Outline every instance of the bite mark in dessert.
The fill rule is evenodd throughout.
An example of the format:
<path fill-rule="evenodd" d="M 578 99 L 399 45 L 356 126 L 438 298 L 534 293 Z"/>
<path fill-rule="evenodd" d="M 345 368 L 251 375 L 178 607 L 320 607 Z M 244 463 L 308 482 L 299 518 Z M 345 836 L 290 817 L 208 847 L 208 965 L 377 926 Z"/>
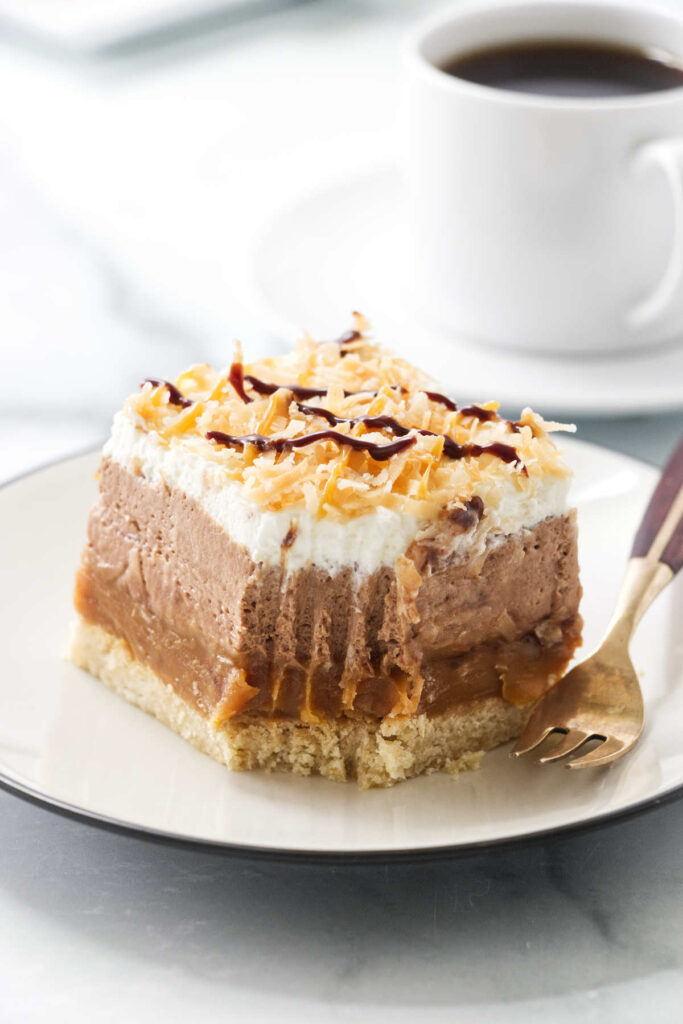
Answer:
<path fill-rule="evenodd" d="M 560 676 L 581 638 L 575 516 L 567 507 L 568 470 L 547 433 L 551 426 L 527 409 L 515 424 L 500 417 L 494 402 L 459 408 L 416 369 L 373 344 L 359 316 L 353 329 L 332 343 L 305 341 L 291 354 L 244 365 L 240 352 L 224 374 L 204 365 L 192 367 L 172 383 L 153 377 L 125 402 L 102 455 L 99 500 L 91 512 L 87 542 L 77 580 L 71 658 L 130 700 L 157 716 L 203 750 L 235 769 L 258 767 L 357 780 L 362 787 L 387 785 L 424 772 L 470 768 L 482 752 L 519 734 L 535 700 Z"/>

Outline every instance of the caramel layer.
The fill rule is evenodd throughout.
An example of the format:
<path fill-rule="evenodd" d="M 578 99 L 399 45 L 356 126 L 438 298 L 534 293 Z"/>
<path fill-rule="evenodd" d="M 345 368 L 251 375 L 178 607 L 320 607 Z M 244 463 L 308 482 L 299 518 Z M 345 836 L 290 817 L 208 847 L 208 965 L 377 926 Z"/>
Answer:
<path fill-rule="evenodd" d="M 258 691 L 242 705 L 236 692 L 244 685 L 241 679 L 234 681 L 230 670 L 240 665 L 200 638 L 184 635 L 148 610 L 110 587 L 105 574 L 85 569 L 78 574 L 75 602 L 77 610 L 89 622 L 100 626 L 127 642 L 137 660 L 147 664 L 181 696 L 204 715 L 213 716 L 228 704 L 247 714 L 264 714 L 299 718 L 303 709 L 314 718 L 358 713 L 382 718 L 396 707 L 405 692 L 406 680 L 402 673 L 362 675 L 355 681 L 352 704 L 345 705 L 340 666 L 326 663 L 304 667 L 295 661 L 278 669 L 246 670 L 246 683 Z M 431 660 L 423 665 L 423 682 L 418 712 L 440 713 L 474 698 L 503 695 L 514 704 L 526 704 L 540 696 L 563 670 L 580 638 L 579 617 L 562 624 L 553 624 L 554 643 L 543 643 L 534 632 L 512 641 L 492 640 L 460 655 Z M 546 629 L 551 623 L 546 619 L 540 626 Z"/>

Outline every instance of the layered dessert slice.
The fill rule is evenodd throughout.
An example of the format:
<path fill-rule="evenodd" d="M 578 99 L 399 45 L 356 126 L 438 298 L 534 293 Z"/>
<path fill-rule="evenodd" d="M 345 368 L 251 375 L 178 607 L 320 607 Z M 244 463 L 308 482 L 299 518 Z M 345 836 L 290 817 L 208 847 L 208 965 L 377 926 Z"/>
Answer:
<path fill-rule="evenodd" d="M 569 472 L 548 433 L 555 428 L 527 409 L 516 422 L 501 418 L 494 403 L 458 407 L 417 369 L 372 344 L 359 317 L 354 328 L 336 342 L 318 344 L 306 339 L 291 354 L 244 365 L 239 350 L 228 372 L 195 365 L 173 382 L 148 379 L 117 415 L 99 467 L 100 498 L 92 510 L 75 593 L 77 617 L 69 656 L 134 704 L 152 713 L 199 748 L 234 769 L 261 768 L 358 780 L 360 787 L 383 786 L 426 772 L 473 767 L 483 752 L 519 735 L 534 702 L 562 673 L 580 639 L 576 517 L 567 507 Z"/>

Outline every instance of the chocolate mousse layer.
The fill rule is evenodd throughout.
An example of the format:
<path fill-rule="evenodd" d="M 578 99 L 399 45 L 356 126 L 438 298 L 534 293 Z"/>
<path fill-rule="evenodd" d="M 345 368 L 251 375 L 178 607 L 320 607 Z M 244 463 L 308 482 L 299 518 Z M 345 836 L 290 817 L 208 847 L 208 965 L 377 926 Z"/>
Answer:
<path fill-rule="evenodd" d="M 136 659 L 147 664 L 199 713 L 218 721 L 234 716 L 277 716 L 311 721 L 332 716 L 379 716 L 400 712 L 436 714 L 477 697 L 501 695 L 516 705 L 534 700 L 562 672 L 580 638 L 576 528 L 572 516 L 555 517 L 493 543 L 473 558 L 455 557 L 452 535 L 478 529 L 478 513 L 465 522 L 443 521 L 408 552 L 409 577 L 419 583 L 408 588 L 392 566 L 361 577 L 350 567 L 332 576 L 315 566 L 288 573 L 286 537 L 280 567 L 257 564 L 184 493 L 157 486 L 105 459 L 101 465 L 100 498 L 90 516 L 87 544 L 77 579 L 76 608 L 84 618 L 126 641 Z"/>

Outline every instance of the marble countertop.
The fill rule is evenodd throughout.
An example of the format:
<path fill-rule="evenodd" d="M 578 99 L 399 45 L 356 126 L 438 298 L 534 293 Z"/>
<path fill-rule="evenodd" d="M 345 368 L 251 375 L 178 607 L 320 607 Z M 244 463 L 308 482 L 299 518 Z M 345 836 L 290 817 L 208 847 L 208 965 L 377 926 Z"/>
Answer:
<path fill-rule="evenodd" d="M 601 1022 L 680 1021 L 683 992 L 683 801 L 615 825 L 526 847 L 433 863 L 338 867 L 253 861 L 157 845 L 67 820 L 0 792 L 0 1021 L 316 1021 Z M 245 252 L 252 226 L 325 167 L 390 147 L 398 76 L 396 47 L 408 23 L 434 3 L 417 0 L 317 0 L 242 18 L 213 19 L 209 30 L 169 34 L 153 46 L 130 46 L 96 59 L 68 59 L 5 33 L 0 40 L 0 319 L 0 478 L 7 479 L 47 460 L 100 442 L 121 396 L 149 373 L 170 376 L 191 360 L 227 361 L 236 335 L 252 350 L 278 350 L 284 342 L 265 331 L 246 285 Z M 683 412 L 664 416 L 578 421 L 579 435 L 661 465 L 683 429 Z"/>

